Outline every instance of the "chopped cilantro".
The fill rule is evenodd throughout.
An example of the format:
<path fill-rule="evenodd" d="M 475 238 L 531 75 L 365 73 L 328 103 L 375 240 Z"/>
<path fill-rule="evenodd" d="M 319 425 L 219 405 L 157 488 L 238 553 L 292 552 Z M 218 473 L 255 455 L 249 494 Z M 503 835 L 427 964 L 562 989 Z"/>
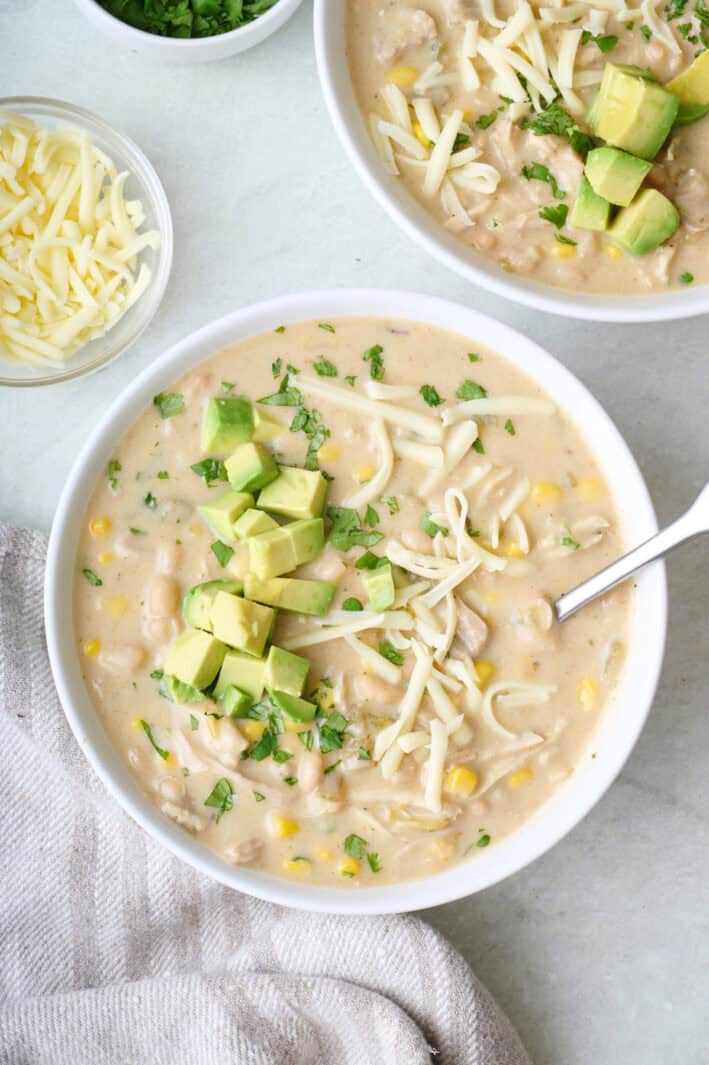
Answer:
<path fill-rule="evenodd" d="M 453 150 L 456 151 L 470 144 L 470 139 L 469 135 L 459 131 L 456 135 L 453 146 Z"/>
<path fill-rule="evenodd" d="M 217 811 L 216 821 L 219 822 L 220 818 L 227 812 L 231 811 L 233 807 L 233 792 L 231 784 L 228 779 L 223 777 L 217 782 L 204 803 L 205 806 L 215 808 Z"/>
<path fill-rule="evenodd" d="M 282 778 L 287 785 L 292 786 L 296 785 L 298 782 L 298 778 L 293 776 L 289 776 Z"/>
<path fill-rule="evenodd" d="M 466 354 L 469 362 L 474 363 L 481 361 L 481 355 L 474 353 L 470 352 Z"/>
<path fill-rule="evenodd" d="M 89 584 L 95 587 L 99 587 L 103 585 L 103 581 L 89 568 L 84 568 L 82 572 Z"/>
<path fill-rule="evenodd" d="M 436 407 L 442 404 L 443 400 L 440 396 L 435 387 L 431 385 L 423 385 L 419 391 L 420 394 L 428 406 L 432 407 Z"/>
<path fill-rule="evenodd" d="M 669 0 L 665 7 L 665 15 L 668 20 L 676 19 L 680 17 L 684 14 L 688 1 L 689 0 Z"/>
<path fill-rule="evenodd" d="M 370 505 L 368 505 L 365 513 L 364 522 L 370 527 L 375 527 L 379 522 L 379 516 L 376 510 Z"/>
<path fill-rule="evenodd" d="M 335 329 L 331 324 L 327 323 L 319 323 L 319 328 L 327 332 L 334 334 L 335 333 Z"/>
<path fill-rule="evenodd" d="M 588 30 L 584 30 L 581 39 L 581 44 L 585 45 L 590 42 L 594 42 L 603 54 L 607 54 L 615 48 L 618 42 L 618 37 L 615 35 L 594 35 Z M 685 4 L 688 1 L 684 0 Z"/>
<path fill-rule="evenodd" d="M 137 536 L 143 536 L 147 535 L 147 531 L 134 527 L 130 527 L 129 530 L 132 535 Z"/>
<path fill-rule="evenodd" d="M 355 563 L 355 568 L 360 569 L 373 570 L 389 564 L 387 559 L 377 555 L 370 551 L 365 551 Z"/>
<path fill-rule="evenodd" d="M 272 364 L 272 374 L 274 378 L 278 378 L 281 374 L 282 370 L 282 358 L 278 357 Z"/>
<path fill-rule="evenodd" d="M 511 419 L 507 419 L 504 425 L 505 430 L 509 435 L 516 436 L 516 430 L 514 425 Z"/>
<path fill-rule="evenodd" d="M 261 761 L 273 754 L 277 746 L 277 734 L 270 729 L 267 729 L 251 750 L 250 757 L 257 761 Z"/>
<path fill-rule="evenodd" d="M 382 380 L 384 376 L 384 368 L 382 356 L 383 351 L 383 347 L 377 344 L 368 349 L 363 355 L 363 360 L 370 363 L 370 375 L 373 380 Z"/>
<path fill-rule="evenodd" d="M 553 235 L 555 235 L 555 239 L 560 243 L 565 245 L 574 246 L 578 245 L 576 241 L 557 232 Z"/>
<path fill-rule="evenodd" d="M 398 501 L 395 496 L 389 496 L 387 497 L 382 497 L 380 502 L 388 507 L 390 515 L 398 513 L 400 509 Z"/>
<path fill-rule="evenodd" d="M 652 31 L 648 26 L 644 25 L 640 27 L 640 32 L 646 42 L 649 42 L 653 36 Z"/>
<path fill-rule="evenodd" d="M 280 764 L 285 763 L 293 757 L 292 753 L 285 750 L 279 749 L 273 750 L 273 757 L 274 761 Z"/>
<path fill-rule="evenodd" d="M 544 165 L 537 162 L 522 166 L 521 174 L 527 180 L 538 180 L 549 184 L 553 195 L 559 199 L 564 199 L 567 193 L 561 189 L 550 170 Z"/>
<path fill-rule="evenodd" d="M 190 721 L 191 731 L 197 731 L 199 728 L 199 722 L 195 715 L 190 714 Z"/>
<path fill-rule="evenodd" d="M 304 746 L 308 751 L 312 750 L 313 744 L 314 734 L 312 730 L 305 730 L 297 734 Z"/>
<path fill-rule="evenodd" d="M 314 369 L 319 376 L 336 377 L 338 373 L 336 366 L 330 361 L 325 359 L 321 359 L 314 363 Z"/>
<path fill-rule="evenodd" d="M 485 450 L 484 445 L 481 439 L 477 438 L 472 444 L 472 448 L 479 454 L 485 454 Z"/>
<path fill-rule="evenodd" d="M 539 217 L 543 220 L 548 221 L 558 228 L 560 228 L 565 224 L 568 213 L 568 206 L 564 204 L 544 207 L 539 212 Z"/>
<path fill-rule="evenodd" d="M 351 612 L 358 612 L 363 611 L 364 608 L 362 603 L 357 597 L 347 597 L 342 604 L 342 609 Z"/>
<path fill-rule="evenodd" d="M 366 856 L 370 868 L 373 873 L 378 873 L 382 868 L 380 859 L 378 854 L 374 852 L 368 852 Z"/>
<path fill-rule="evenodd" d="M 355 375 L 347 375 L 344 379 L 350 387 L 354 388 L 356 377 Z"/>
<path fill-rule="evenodd" d="M 523 127 L 529 129 L 537 136 L 553 134 L 566 138 L 571 147 L 580 155 L 584 157 L 595 146 L 592 138 L 581 130 L 569 113 L 555 101 L 542 112 L 529 117 L 523 122 Z"/>
<path fill-rule="evenodd" d="M 225 381 L 221 381 L 221 391 L 226 394 L 232 391 L 235 386 L 234 382 Z"/>
<path fill-rule="evenodd" d="M 157 506 L 157 500 L 155 496 L 149 491 L 143 499 L 143 504 L 150 509 L 155 509 Z"/>
<path fill-rule="evenodd" d="M 694 280 L 694 275 L 689 272 L 683 272 L 679 277 L 679 281 L 681 284 L 690 285 Z"/>
<path fill-rule="evenodd" d="M 193 464 L 190 468 L 195 474 L 204 479 L 208 486 L 215 481 L 227 481 L 228 479 L 225 465 L 222 460 L 212 457 L 208 457 L 200 462 Z"/>
<path fill-rule="evenodd" d="M 383 540 L 383 533 L 374 530 L 368 531 L 361 528 L 359 516 L 356 510 L 348 508 L 336 507 L 327 507 L 327 516 L 332 524 L 327 541 L 340 551 L 346 551 L 355 546 L 371 547 Z"/>
<path fill-rule="evenodd" d="M 180 393 L 160 393 L 153 398 L 153 403 L 158 409 L 162 419 L 168 419 L 182 412 L 184 408 L 184 398 Z"/>
<path fill-rule="evenodd" d="M 218 540 L 211 544 L 211 550 L 222 567 L 226 566 L 234 553 L 233 549 L 222 541 Z"/>
<path fill-rule="evenodd" d="M 580 545 L 573 538 L 568 526 L 564 526 L 560 538 L 560 545 L 574 550 L 578 550 Z"/>
<path fill-rule="evenodd" d="M 481 115 L 476 119 L 476 125 L 482 129 L 487 129 L 493 124 L 497 117 L 498 113 L 498 108 L 489 113 Z"/>
<path fill-rule="evenodd" d="M 433 539 L 439 532 L 444 536 L 448 536 L 449 530 L 436 524 L 432 519 L 430 512 L 426 511 L 422 516 L 419 523 L 419 527 Z"/>
<path fill-rule="evenodd" d="M 403 665 L 404 657 L 402 653 L 398 651 L 390 641 L 384 640 L 379 643 L 378 648 L 380 655 L 392 663 L 397 666 Z"/>
<path fill-rule="evenodd" d="M 354 833 L 349 835 L 345 838 L 344 845 L 345 853 L 352 857 L 359 859 L 364 858 L 368 844 L 366 840 L 360 836 Z"/>
<path fill-rule="evenodd" d="M 324 769 L 324 776 L 332 772 L 339 766 L 342 764 L 342 759 L 338 759 L 333 763 L 328 766 Z"/>
<path fill-rule="evenodd" d="M 266 796 L 261 793 L 257 791 L 253 791 L 253 796 L 256 802 L 262 802 L 266 800 Z"/>
<path fill-rule="evenodd" d="M 156 477 L 161 480 L 169 479 L 169 472 L 166 470 L 161 470 L 157 472 Z"/>
<path fill-rule="evenodd" d="M 162 760 L 167 760 L 170 756 L 170 752 L 160 747 L 154 737 L 151 726 L 144 720 L 140 718 L 140 724 L 152 747 Z"/>
<path fill-rule="evenodd" d="M 262 405 L 287 406 L 293 406 L 298 407 L 302 405 L 302 396 L 298 388 L 290 387 L 288 374 L 283 378 L 277 392 L 268 396 L 261 398 L 257 402 Z"/>
<path fill-rule="evenodd" d="M 110 459 L 107 465 L 106 474 L 111 489 L 115 491 L 118 484 L 118 473 L 120 473 L 122 469 L 121 463 L 116 459 Z"/>
<path fill-rule="evenodd" d="M 286 326 L 284 325 L 279 325 L 281 326 L 274 328 L 274 332 L 278 334 L 284 334 L 286 330 Z"/>
<path fill-rule="evenodd" d="M 467 379 L 456 391 L 456 397 L 461 400 L 464 401 L 486 398 L 488 394 L 486 389 L 473 380 Z"/>
<path fill-rule="evenodd" d="M 334 712 L 328 716 L 319 729 L 319 745 L 321 753 L 329 753 L 330 751 L 342 748 L 343 736 L 348 726 L 348 722 L 340 712 Z"/>
<path fill-rule="evenodd" d="M 360 747 L 358 753 L 358 760 L 371 761 L 372 757 L 370 752 L 365 749 L 364 747 Z"/>

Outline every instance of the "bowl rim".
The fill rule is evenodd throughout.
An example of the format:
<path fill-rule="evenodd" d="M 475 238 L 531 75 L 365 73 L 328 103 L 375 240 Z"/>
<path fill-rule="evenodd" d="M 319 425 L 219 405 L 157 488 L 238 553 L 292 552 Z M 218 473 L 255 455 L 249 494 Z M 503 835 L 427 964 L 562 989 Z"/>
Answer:
<path fill-rule="evenodd" d="M 149 198 L 156 217 L 156 226 L 160 234 L 157 267 L 147 289 L 135 305 L 137 311 L 136 324 L 128 339 L 117 345 L 110 345 L 107 352 L 87 363 L 77 366 L 71 364 L 75 356 L 70 356 L 64 369 L 55 373 L 29 378 L 10 378 L 3 375 L 0 362 L 0 387 L 27 388 L 56 384 L 86 376 L 106 366 L 131 348 L 153 320 L 163 300 L 172 271 L 174 247 L 174 236 L 171 210 L 165 189 L 152 163 L 135 141 L 90 110 L 57 98 L 34 96 L 1 96 L 0 101 L 0 114 L 5 110 L 34 110 L 34 117 L 46 116 L 97 134 L 109 144 L 115 143 L 130 164 L 132 177 L 140 184 L 143 197 Z M 110 330 L 103 337 L 111 337 Z"/>
<path fill-rule="evenodd" d="M 598 759 L 589 750 L 568 782 L 520 829 L 474 859 L 427 878 L 352 891 L 303 885 L 243 867 L 231 867 L 161 814 L 140 790 L 128 768 L 116 755 L 83 684 L 73 626 L 73 582 L 78 536 L 90 494 L 116 443 L 157 392 L 170 385 L 183 373 L 231 343 L 284 324 L 325 317 L 367 316 L 411 320 L 438 326 L 488 345 L 545 388 L 573 417 L 588 441 L 593 433 L 593 450 L 613 490 L 621 515 L 633 538 L 646 539 L 658 529 L 653 508 L 641 473 L 619 431 L 597 401 L 569 370 L 535 343 L 509 327 L 465 306 L 412 292 L 359 289 L 335 289 L 290 295 L 245 307 L 201 328 L 166 351 L 119 394 L 85 443 L 67 478 L 51 529 L 47 559 L 44 602 L 47 643 L 53 676 L 64 712 L 80 746 L 99 777 L 128 814 L 152 836 L 193 867 L 226 885 L 268 901 L 312 911 L 357 914 L 391 913 L 421 909 L 459 899 L 498 882 L 546 852 L 589 812 L 614 780 L 634 746 L 652 704 L 663 658 L 667 614 L 665 565 L 651 566 L 637 577 L 633 601 L 634 638 L 630 640 L 624 677 L 597 733 Z M 621 714 L 616 704 L 626 697 Z"/>
<path fill-rule="evenodd" d="M 369 137 L 352 85 L 344 42 L 344 23 L 347 0 L 314 0 L 313 18 L 316 61 L 321 87 L 332 123 L 350 161 L 369 192 L 398 226 L 432 257 L 469 282 L 520 304 L 542 311 L 570 318 L 624 324 L 685 319 L 709 313 L 709 283 L 661 294 L 617 296 L 590 293 L 585 296 L 507 272 L 492 262 L 467 250 L 455 236 L 447 232 L 408 191 L 399 179 L 386 173 Z"/>
<path fill-rule="evenodd" d="M 201 38 L 162 37 L 130 25 L 108 11 L 96 0 L 74 0 L 78 7 L 90 17 L 101 23 L 111 32 L 124 33 L 133 39 L 136 44 L 148 44 L 152 47 L 176 50 L 209 51 L 215 41 L 224 42 L 234 41 L 238 37 L 243 40 L 261 31 L 260 40 L 253 43 L 260 43 L 269 33 L 263 33 L 264 27 L 271 32 L 275 32 L 285 20 L 283 16 L 283 10 L 288 9 L 287 17 L 295 13 L 303 0 L 280 0 L 271 8 L 251 22 L 224 33 Z"/>

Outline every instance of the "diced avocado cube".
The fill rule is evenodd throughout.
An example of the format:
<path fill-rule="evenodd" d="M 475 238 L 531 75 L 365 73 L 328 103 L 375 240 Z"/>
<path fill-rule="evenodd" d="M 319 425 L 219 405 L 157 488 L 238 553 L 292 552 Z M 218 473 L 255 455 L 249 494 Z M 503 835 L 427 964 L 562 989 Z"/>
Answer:
<path fill-rule="evenodd" d="M 293 522 L 248 539 L 250 569 L 253 576 L 264 581 L 292 571 L 298 566 L 318 557 L 324 545 L 324 523 L 322 517 Z"/>
<path fill-rule="evenodd" d="M 174 703 L 181 704 L 204 701 L 205 695 L 200 690 L 182 682 L 175 675 L 165 674 L 162 679 L 160 685 L 161 694 Z"/>
<path fill-rule="evenodd" d="M 631 254 L 640 255 L 650 252 L 672 236 L 678 227 L 680 220 L 679 212 L 669 199 L 655 189 L 648 188 L 641 191 L 630 206 L 621 209 L 611 225 L 608 232 L 613 241 Z"/>
<path fill-rule="evenodd" d="M 269 690 L 270 697 L 275 706 L 293 720 L 306 723 L 314 720 L 317 709 L 316 705 L 303 699 L 285 692 L 274 690 Z"/>
<path fill-rule="evenodd" d="M 264 512 L 253 508 L 246 511 L 235 523 L 233 527 L 233 532 L 237 540 L 241 541 L 246 540 L 253 536 L 278 528 L 277 522 Z"/>
<path fill-rule="evenodd" d="M 222 712 L 225 716 L 237 718 L 244 718 L 253 705 L 254 701 L 252 697 L 235 686 L 230 684 L 226 686 L 224 690 L 218 699 L 219 706 Z"/>
<path fill-rule="evenodd" d="M 314 560 L 320 555 L 324 545 L 324 522 L 322 518 L 312 518 L 293 522 L 284 526 L 292 540 L 296 562 L 298 566 Z"/>
<path fill-rule="evenodd" d="M 585 174 L 595 193 L 612 204 L 620 206 L 629 206 L 643 181 L 652 168 L 652 164 L 613 147 L 605 146 L 590 151 L 587 156 L 585 167 Z"/>
<path fill-rule="evenodd" d="M 700 118 L 709 113 L 709 51 L 705 50 L 698 55 L 686 70 L 666 84 L 665 88 L 674 94 L 679 99 L 679 108 L 675 125 L 686 125 Z"/>
<path fill-rule="evenodd" d="M 297 567 L 293 539 L 283 526 L 252 537 L 248 541 L 250 572 L 260 579 L 265 580 L 293 570 Z"/>
<path fill-rule="evenodd" d="M 213 398 L 209 399 L 204 415 L 201 438 L 201 447 L 204 452 L 223 454 L 232 450 L 238 445 L 251 439 L 254 431 L 254 420 L 252 404 L 248 399 L 237 397 Z"/>
<path fill-rule="evenodd" d="M 226 471 L 231 487 L 237 491 L 255 492 L 263 488 L 278 477 L 278 468 L 271 453 L 260 444 L 249 442 L 239 446 L 225 462 Z"/>
<path fill-rule="evenodd" d="M 212 603 L 210 618 L 214 635 L 226 644 L 251 655 L 261 656 L 275 623 L 276 613 L 273 609 L 237 597 L 224 592 L 217 592 Z"/>
<path fill-rule="evenodd" d="M 246 511 L 254 506 L 254 497 L 249 493 L 230 490 L 217 498 L 199 505 L 197 509 L 212 531 L 222 540 L 231 541 L 235 539 L 233 528 L 239 517 Z"/>
<path fill-rule="evenodd" d="M 607 63 L 600 88 L 587 119 L 596 135 L 611 145 L 623 149 L 633 155 L 646 160 L 653 160 L 664 143 L 677 116 L 679 101 L 675 95 L 648 78 L 647 72 L 629 66 Z"/>
<path fill-rule="evenodd" d="M 598 231 L 603 231 L 607 229 L 610 216 L 610 203 L 595 192 L 587 178 L 582 176 L 574 206 L 570 216 L 570 224 L 577 228 Z"/>
<path fill-rule="evenodd" d="M 293 467 L 281 466 L 277 477 L 259 495 L 258 504 L 259 508 L 293 519 L 304 519 L 322 516 L 327 493 L 327 482 L 319 471 L 311 471 Z"/>
<path fill-rule="evenodd" d="M 204 689 L 210 685 L 220 669 L 227 649 L 222 641 L 205 632 L 190 628 L 181 633 L 173 642 L 168 650 L 164 664 L 164 673 L 175 677 L 182 683 L 198 689 Z M 237 602 L 236 598 L 225 593 L 218 593 Z"/>
<path fill-rule="evenodd" d="M 199 584 L 193 587 L 184 597 L 182 607 L 183 616 L 186 623 L 195 628 L 211 631 L 211 622 L 209 616 L 213 599 L 218 591 L 222 591 L 235 595 L 242 595 L 243 585 L 241 581 L 224 579 L 218 579 Z"/>
<path fill-rule="evenodd" d="M 215 697 L 219 699 L 230 686 L 235 687 L 249 696 L 255 704 L 261 699 L 265 685 L 266 658 L 258 658 L 235 651 L 227 651 L 214 692 Z"/>
<path fill-rule="evenodd" d="M 372 570 L 363 571 L 362 576 L 372 609 L 378 612 L 386 611 L 393 605 L 395 598 L 395 588 L 391 563 Z"/>
<path fill-rule="evenodd" d="M 308 615 L 321 616 L 328 612 L 337 587 L 329 582 L 305 580 L 290 578 L 274 578 L 267 580 L 261 580 L 252 574 L 248 574 L 245 579 L 246 595 L 248 599 L 284 610 Z"/>
<path fill-rule="evenodd" d="M 271 646 L 267 658 L 265 681 L 265 687 L 296 696 L 302 696 L 310 666 L 309 660 L 275 646 Z"/>
<path fill-rule="evenodd" d="M 257 442 L 270 442 L 282 435 L 287 431 L 287 426 L 263 413 L 256 405 L 253 409 L 254 425 L 253 440 Z"/>

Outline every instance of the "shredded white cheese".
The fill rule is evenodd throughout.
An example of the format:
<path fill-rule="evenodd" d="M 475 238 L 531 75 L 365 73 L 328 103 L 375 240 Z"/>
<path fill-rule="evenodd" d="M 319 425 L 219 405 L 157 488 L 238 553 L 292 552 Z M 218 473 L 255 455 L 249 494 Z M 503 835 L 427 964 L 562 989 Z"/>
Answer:
<path fill-rule="evenodd" d="M 450 426 L 467 418 L 491 415 L 514 416 L 530 415 L 547 416 L 553 415 L 556 410 L 555 405 L 549 400 L 541 398 L 509 395 L 511 396 L 489 397 L 469 400 L 444 410 L 441 416 L 443 425 Z"/>
<path fill-rule="evenodd" d="M 441 808 L 442 798 L 443 772 L 448 745 L 448 733 L 446 727 L 441 721 L 435 719 L 430 722 L 431 743 L 426 783 L 424 795 L 424 805 L 433 812 L 439 812 Z"/>
<path fill-rule="evenodd" d="M 396 424 L 417 435 L 429 443 L 440 444 L 444 435 L 444 430 L 440 420 L 390 403 L 375 401 L 353 390 L 346 390 L 337 386 L 299 374 L 293 384 L 304 394 L 330 401 L 340 407 Z"/>
<path fill-rule="evenodd" d="M 372 435 L 379 449 L 378 469 L 374 477 L 361 486 L 359 490 L 348 497 L 344 502 L 344 506 L 358 509 L 380 498 L 384 492 L 393 471 L 394 455 L 387 431 L 383 420 L 376 420 L 372 427 Z"/>

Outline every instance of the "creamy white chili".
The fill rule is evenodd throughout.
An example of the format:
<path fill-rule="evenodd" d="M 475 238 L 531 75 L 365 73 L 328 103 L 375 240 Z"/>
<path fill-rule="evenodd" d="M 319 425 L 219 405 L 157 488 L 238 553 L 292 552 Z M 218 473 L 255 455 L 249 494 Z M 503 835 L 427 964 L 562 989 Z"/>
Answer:
<path fill-rule="evenodd" d="M 709 11 L 701 0 L 643 0 L 637 5 L 621 0 L 528 3 L 524 0 L 350 0 L 347 12 L 347 52 L 354 89 L 382 163 L 440 223 L 474 253 L 491 258 L 508 271 L 563 288 L 598 293 L 648 294 L 707 280 L 707 232 L 709 220 L 709 58 L 704 54 L 709 36 Z"/>
<path fill-rule="evenodd" d="M 215 355 L 161 393 L 122 438 L 90 500 L 77 555 L 74 620 L 86 687 L 113 744 L 155 806 L 227 861 L 326 886 L 365 886 L 422 877 L 478 855 L 521 826 L 570 776 L 586 751 L 622 665 L 629 592 L 619 589 L 560 627 L 553 621 L 552 599 L 620 555 L 623 545 L 617 511 L 590 448 L 571 418 L 504 358 L 466 339 L 422 324 L 363 317 L 297 324 L 253 337 Z"/>

